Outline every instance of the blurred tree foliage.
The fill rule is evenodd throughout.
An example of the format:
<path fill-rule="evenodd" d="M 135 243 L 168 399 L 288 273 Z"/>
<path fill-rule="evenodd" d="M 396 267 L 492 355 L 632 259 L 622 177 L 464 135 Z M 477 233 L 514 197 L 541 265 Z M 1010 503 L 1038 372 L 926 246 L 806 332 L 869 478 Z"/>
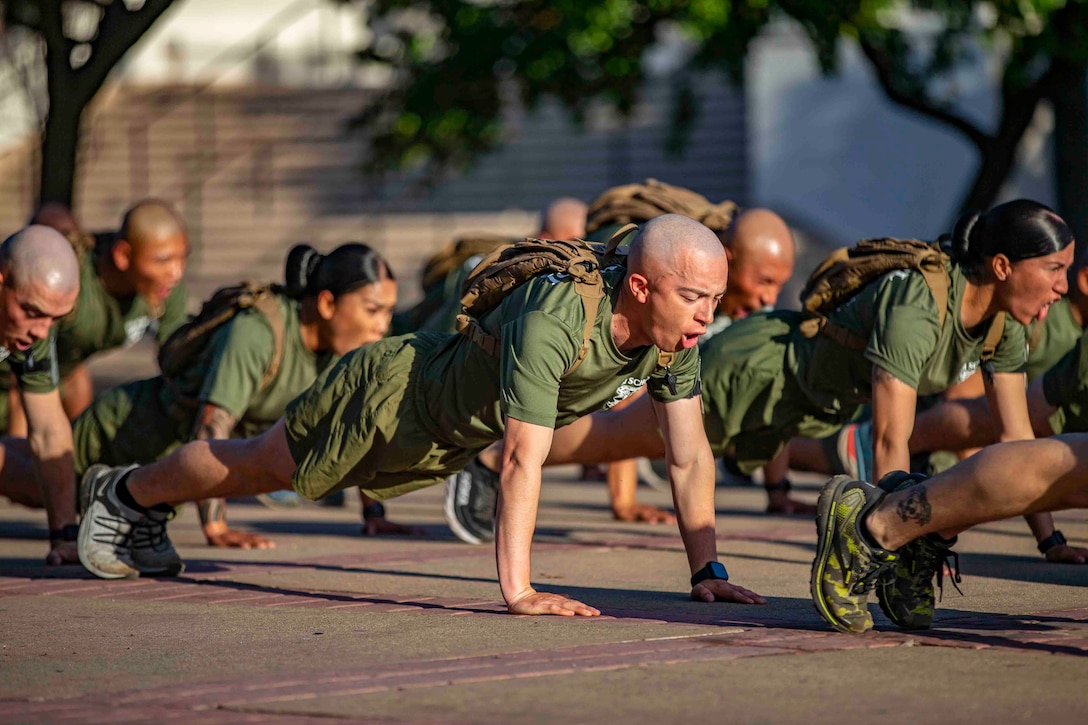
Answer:
<path fill-rule="evenodd" d="M 1088 51 L 1088 0 L 685 0 L 372 0 L 368 5 L 372 42 L 358 54 L 361 62 L 388 73 L 389 91 L 357 119 L 372 140 L 371 173 L 411 167 L 434 179 L 447 169 L 467 166 L 502 142 L 503 107 L 510 98 L 531 109 L 546 97 L 556 98 L 579 119 L 591 102 L 603 102 L 626 114 L 634 107 L 645 72 L 646 50 L 665 33 L 679 33 L 690 53 L 687 70 L 720 70 L 739 81 L 752 40 L 776 19 L 792 18 L 807 35 L 822 70 L 834 73 L 842 38 L 856 40 L 889 100 L 960 132 L 980 153 L 977 174 L 962 198 L 962 207 L 985 207 L 992 203 L 1013 166 L 1017 147 L 1043 98 L 1053 100 L 1056 111 L 1059 179 L 1063 205 L 1085 205 L 1085 74 Z M 957 77 L 966 64 L 988 59 L 994 65 L 1000 111 L 990 125 L 979 124 L 957 104 Z M 675 86 L 675 142 L 679 146 L 699 106 L 687 72 L 678 74 Z"/>
<path fill-rule="evenodd" d="M 43 125 L 39 200 L 56 201 L 71 205 L 82 112 L 99 90 L 110 72 L 129 50 L 171 5 L 174 0 L 3 0 L 0 4 L 4 26 L 21 28 L 35 35 L 43 48 L 48 105 Z"/>

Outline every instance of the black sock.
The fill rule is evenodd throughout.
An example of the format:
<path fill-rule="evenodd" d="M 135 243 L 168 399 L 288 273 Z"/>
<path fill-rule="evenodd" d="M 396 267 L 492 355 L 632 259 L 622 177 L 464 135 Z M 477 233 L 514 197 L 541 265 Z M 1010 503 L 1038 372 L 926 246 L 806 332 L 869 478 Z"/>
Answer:
<path fill-rule="evenodd" d="M 115 485 L 116 493 L 119 501 L 126 506 L 146 516 L 150 512 L 149 508 L 141 505 L 135 500 L 128 488 L 127 482 L 130 471 L 125 473 Z"/>

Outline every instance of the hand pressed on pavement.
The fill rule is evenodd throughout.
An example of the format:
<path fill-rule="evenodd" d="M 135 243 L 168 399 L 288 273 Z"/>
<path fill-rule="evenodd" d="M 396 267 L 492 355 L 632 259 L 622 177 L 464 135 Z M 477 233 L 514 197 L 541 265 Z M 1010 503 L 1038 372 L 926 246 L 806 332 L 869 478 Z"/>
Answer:
<path fill-rule="evenodd" d="M 77 543 L 70 541 L 57 541 L 52 543 L 50 551 L 46 558 L 46 564 L 49 566 L 58 566 L 70 564 L 79 564 Z"/>
<path fill-rule="evenodd" d="M 562 595 L 540 592 L 530 589 L 508 603 L 508 612 L 515 614 L 574 616 L 600 616 L 600 611 L 581 602 Z"/>
<path fill-rule="evenodd" d="M 613 515 L 616 520 L 627 522 L 636 522 L 654 524 L 672 524 L 676 523 L 675 515 L 667 510 L 658 508 L 654 506 L 636 503 L 628 506 L 613 506 Z"/>
<path fill-rule="evenodd" d="M 217 522 L 204 526 L 205 537 L 209 546 L 224 548 L 259 549 L 268 549 L 275 548 L 275 542 L 259 535 L 231 529 L 224 524 Z"/>
<path fill-rule="evenodd" d="M 374 517 L 364 518 L 362 534 L 369 537 L 389 535 L 398 536 L 416 536 L 423 537 L 427 536 L 427 531 L 421 527 L 409 525 L 398 524 L 384 517 Z"/>
<path fill-rule="evenodd" d="M 691 598 L 696 601 L 712 602 L 717 601 L 742 603 L 747 604 L 766 604 L 766 600 L 757 594 L 744 588 L 731 584 L 727 581 L 720 579 L 708 579 L 692 587 Z"/>
<path fill-rule="evenodd" d="M 1048 562 L 1076 564 L 1085 564 L 1088 560 L 1088 549 L 1065 544 L 1051 547 L 1046 553 L 1045 557 Z"/>

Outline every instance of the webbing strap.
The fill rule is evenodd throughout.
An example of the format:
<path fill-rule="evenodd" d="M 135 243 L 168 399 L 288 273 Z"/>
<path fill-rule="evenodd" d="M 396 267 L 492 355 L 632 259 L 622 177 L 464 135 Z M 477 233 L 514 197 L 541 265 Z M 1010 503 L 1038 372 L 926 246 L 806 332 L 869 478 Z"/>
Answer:
<path fill-rule="evenodd" d="M 981 362 L 985 363 L 990 361 L 994 356 L 1002 338 L 1004 333 L 1005 323 L 1005 312 L 999 312 L 993 318 L 987 331 L 983 344 L 983 349 L 981 355 Z"/>

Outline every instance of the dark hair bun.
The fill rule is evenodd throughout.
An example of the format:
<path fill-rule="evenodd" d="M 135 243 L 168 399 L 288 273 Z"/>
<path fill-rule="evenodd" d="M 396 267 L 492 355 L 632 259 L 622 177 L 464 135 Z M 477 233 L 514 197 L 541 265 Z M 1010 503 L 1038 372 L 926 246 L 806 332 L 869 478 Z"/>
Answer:
<path fill-rule="evenodd" d="M 314 274 L 320 265 L 323 257 L 318 251 L 308 244 L 302 243 L 292 247 L 287 255 L 285 265 L 285 290 L 288 295 L 294 298 L 301 298 L 307 291 L 312 281 Z"/>
<path fill-rule="evenodd" d="M 961 264 L 968 263 L 978 256 L 979 249 L 972 249 L 971 241 L 972 235 L 977 226 L 981 216 L 980 212 L 972 210 L 966 213 L 959 218 L 954 226 L 951 237 L 951 251 L 953 259 Z"/>

